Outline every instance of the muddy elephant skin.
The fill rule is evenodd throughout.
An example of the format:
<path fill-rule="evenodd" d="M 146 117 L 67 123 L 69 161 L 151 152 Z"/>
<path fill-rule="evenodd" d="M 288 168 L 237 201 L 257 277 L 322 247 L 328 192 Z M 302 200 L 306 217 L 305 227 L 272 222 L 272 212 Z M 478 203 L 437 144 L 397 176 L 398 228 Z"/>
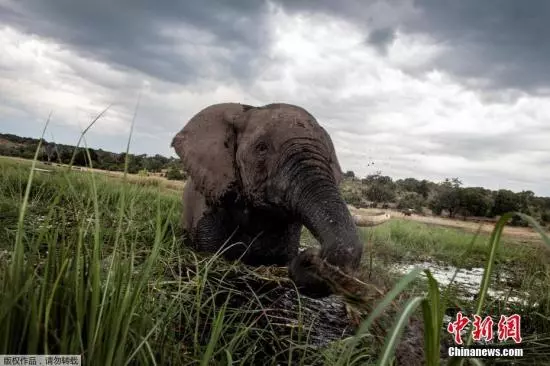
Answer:
<path fill-rule="evenodd" d="M 289 274 L 302 294 L 314 297 L 330 296 L 329 286 L 306 270 L 308 263 L 298 251 L 301 229 L 304 224 L 322 245 L 318 255 L 350 274 L 360 265 L 363 247 L 352 217 L 338 189 L 342 174 L 331 139 L 325 130 L 310 113 L 298 106 L 287 104 L 273 104 L 257 107 L 235 103 L 224 103 L 209 106 L 197 113 L 174 137 L 171 145 L 180 157 L 190 178 L 185 186 L 183 223 L 189 245 L 199 252 L 223 252 L 223 256 L 230 260 L 239 260 L 250 265 L 289 265 Z"/>

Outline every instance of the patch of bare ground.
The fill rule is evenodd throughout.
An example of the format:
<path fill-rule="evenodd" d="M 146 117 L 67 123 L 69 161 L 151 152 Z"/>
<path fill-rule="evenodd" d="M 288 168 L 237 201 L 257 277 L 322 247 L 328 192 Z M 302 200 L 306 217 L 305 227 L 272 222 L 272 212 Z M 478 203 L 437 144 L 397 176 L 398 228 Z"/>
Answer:
<path fill-rule="evenodd" d="M 407 216 L 400 212 L 395 210 L 368 209 L 361 208 L 352 210 L 359 214 L 372 215 L 381 211 L 389 212 L 392 218 L 398 218 L 404 220 L 414 221 L 430 225 L 441 226 L 455 228 L 474 233 L 478 230 L 481 224 L 481 233 L 489 234 L 493 231 L 495 224 L 490 222 L 476 222 L 465 220 L 433 216 L 423 216 L 414 214 Z M 535 242 L 541 242 L 540 234 L 530 227 L 518 227 L 506 226 L 503 231 L 503 235 L 506 237 L 518 239 L 522 241 Z"/>
<path fill-rule="evenodd" d="M 126 179 L 131 182 L 146 185 L 157 185 L 168 190 L 179 193 L 182 192 L 185 185 L 185 181 L 170 180 L 162 176 L 153 174 L 146 176 L 135 174 L 127 174 Z M 124 176 L 124 172 L 118 171 L 113 171 L 87 167 L 73 166 L 71 170 L 78 171 L 87 172 L 91 171 L 116 178 L 121 178 Z M 39 162 L 40 167 L 44 166 L 45 167 L 51 166 L 53 169 L 58 168 L 68 168 L 70 165 L 55 163 L 50 164 L 43 162 Z M 24 162 L 30 164 L 33 160 L 16 157 L 0 156 L 3 158 Z"/>
<path fill-rule="evenodd" d="M 145 184 L 158 185 L 166 189 L 176 192 L 182 192 L 185 186 L 185 182 L 176 180 L 170 180 L 164 177 L 151 175 L 152 176 L 142 176 L 134 174 L 127 174 L 127 180 L 134 183 L 140 183 Z M 84 170 L 92 170 L 112 177 L 121 178 L 125 175 L 123 172 L 84 168 Z"/>

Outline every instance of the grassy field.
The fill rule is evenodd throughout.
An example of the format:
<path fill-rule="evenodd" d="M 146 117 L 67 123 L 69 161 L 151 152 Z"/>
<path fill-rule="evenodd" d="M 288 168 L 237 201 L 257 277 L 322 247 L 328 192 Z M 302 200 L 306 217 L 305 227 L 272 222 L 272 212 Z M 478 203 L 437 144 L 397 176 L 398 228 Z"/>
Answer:
<path fill-rule="evenodd" d="M 180 225 L 181 188 L 167 186 L 159 180 L 106 175 L 93 171 L 76 171 L 37 163 L 37 167 L 51 172 L 34 171 L 31 185 L 27 186 L 31 162 L 0 157 L 0 354 L 82 354 L 86 365 L 185 364 L 217 365 L 266 363 L 266 350 L 260 343 L 273 338 L 273 353 L 286 353 L 276 361 L 282 364 L 365 364 L 386 363 L 396 345 L 391 336 L 399 333 L 399 327 L 391 329 L 385 343 L 378 349 L 349 339 L 329 345 L 322 350 L 307 350 L 307 345 L 275 338 L 269 329 L 259 329 L 255 324 L 254 300 L 235 308 L 203 294 L 215 294 L 224 290 L 224 277 L 233 271 L 245 269 L 215 257 L 200 257 L 183 247 Z M 439 364 L 439 353 L 433 350 L 440 338 L 451 337 L 442 329 L 443 314 L 454 315 L 459 308 L 465 313 L 481 313 L 495 317 L 513 312 L 523 315 L 523 357 L 515 362 L 527 364 L 550 362 L 550 252 L 543 240 L 524 242 L 521 238 L 506 234 L 499 240 L 483 232 L 476 236 L 469 231 L 397 218 L 376 228 L 360 229 L 365 242 L 364 267 L 365 278 L 382 277 L 408 298 L 391 322 L 398 325 L 410 314 L 425 315 L 426 338 L 425 351 L 430 364 Z M 417 271 L 406 276 L 396 265 L 422 265 L 461 269 L 465 272 L 488 267 L 495 277 L 485 284 L 496 291 L 484 291 L 476 299 L 465 297 L 461 285 L 448 287 L 449 292 L 441 293 Z M 362 322 L 361 341 L 377 310 Z M 312 237 L 304 230 L 303 241 L 304 246 L 315 244 Z M 375 303 L 382 309 L 392 299 L 387 297 Z M 492 251 L 491 241 L 501 243 L 497 252 Z M 209 319 L 207 336 L 204 332 L 203 319 Z M 509 301 L 517 294 L 524 302 Z"/>

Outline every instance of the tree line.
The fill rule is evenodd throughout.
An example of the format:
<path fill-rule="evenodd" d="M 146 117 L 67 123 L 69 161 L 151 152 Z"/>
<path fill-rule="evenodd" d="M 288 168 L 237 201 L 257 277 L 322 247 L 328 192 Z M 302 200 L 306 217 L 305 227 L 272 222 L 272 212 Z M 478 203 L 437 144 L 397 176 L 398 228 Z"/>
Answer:
<path fill-rule="evenodd" d="M 420 214 L 427 210 L 436 215 L 446 215 L 452 218 L 463 217 L 494 218 L 507 212 L 516 211 L 530 215 L 544 225 L 550 225 L 550 197 L 536 197 L 532 191 L 515 192 L 504 189 L 494 191 L 481 187 L 463 187 L 459 178 L 448 178 L 439 183 L 411 178 L 395 180 L 378 172 L 363 178 L 357 178 L 352 170 L 344 173 L 345 180 L 342 186 L 342 194 L 347 202 L 358 207 L 375 207 L 405 209 L 411 209 Z M 126 153 L 117 153 L 91 148 L 78 148 L 75 154 L 75 146 L 54 143 L 42 140 L 42 147 L 37 158 L 45 162 L 69 164 L 72 158 L 75 166 L 91 166 L 95 168 L 114 171 L 124 171 L 126 158 Z M 179 158 L 168 158 L 158 154 L 153 156 L 128 154 L 128 173 L 160 173 L 169 179 L 182 180 L 186 178 Z M 8 134 L 0 134 L 0 155 L 19 157 L 33 159 L 40 140 Z M 514 217 L 511 224 L 516 225 L 528 225 L 518 217 Z"/>
<path fill-rule="evenodd" d="M 76 146 L 53 143 L 42 139 L 41 148 L 38 154 L 38 160 L 51 163 L 68 164 L 73 160 L 73 165 L 78 166 L 91 166 L 98 169 L 114 171 L 124 171 L 126 160 L 126 153 L 115 153 L 99 149 L 90 148 L 86 149 L 81 147 L 75 151 Z M 140 173 L 161 173 L 170 179 L 181 180 L 185 179 L 185 174 L 181 168 L 180 159 L 172 157 L 167 158 L 159 154 L 152 156 L 145 154 L 136 155 L 134 154 L 128 154 L 128 172 L 133 174 Z M 0 134 L 0 155 L 10 156 L 33 159 L 39 144 L 40 140 L 11 134 Z"/>
<path fill-rule="evenodd" d="M 383 175 L 379 172 L 360 179 L 356 177 L 353 171 L 348 171 L 344 175 L 343 193 L 346 201 L 358 207 L 380 207 L 384 208 L 393 207 L 399 209 L 411 209 L 420 214 L 430 211 L 435 215 L 443 215 L 453 218 L 464 218 L 493 219 L 507 212 L 520 212 L 529 215 L 538 220 L 541 225 L 550 225 L 550 197 L 541 197 L 528 190 L 519 192 L 514 192 L 508 189 L 492 190 L 481 187 L 464 187 L 459 178 L 446 178 L 443 182 L 436 183 L 426 180 L 418 180 L 414 178 L 401 179 L 394 181 L 391 177 Z M 527 226 L 527 222 L 515 215 L 510 224 L 520 226 Z"/>

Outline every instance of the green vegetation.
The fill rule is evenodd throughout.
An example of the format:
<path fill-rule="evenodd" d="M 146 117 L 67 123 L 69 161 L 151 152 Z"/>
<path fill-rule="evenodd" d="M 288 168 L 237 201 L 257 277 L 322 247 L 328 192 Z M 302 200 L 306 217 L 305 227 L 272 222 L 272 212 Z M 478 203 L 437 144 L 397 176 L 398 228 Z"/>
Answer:
<path fill-rule="evenodd" d="M 529 215 L 536 219 L 539 224 L 550 227 L 550 197 L 536 197 L 532 191 L 524 191 L 517 193 L 504 189 L 493 191 L 480 187 L 462 187 L 462 183 L 458 178 L 446 179 L 442 183 L 437 183 L 411 178 L 401 179 L 394 182 L 390 176 L 384 176 L 379 173 L 368 176 L 360 180 L 351 177 L 353 172 L 348 172 L 347 178 L 342 187 L 342 192 L 347 202 L 358 207 L 380 207 L 385 208 L 392 207 L 400 209 L 414 209 L 417 214 L 423 214 L 428 207 L 434 215 L 477 219 L 484 218 L 496 223 L 499 217 L 508 212 L 517 212 Z M 514 226 L 527 226 L 527 222 L 518 215 L 514 215 L 508 224 Z"/>
<path fill-rule="evenodd" d="M 127 171 L 132 174 L 136 174 L 141 171 L 156 173 L 164 172 L 168 169 L 175 169 L 179 171 L 181 168 L 179 160 L 172 157 L 168 158 L 158 154 L 153 156 L 128 154 L 128 159 L 126 159 L 126 153 L 116 153 L 105 151 L 101 149 L 90 149 L 79 148 L 74 155 L 73 165 L 78 166 L 89 166 L 89 160 L 95 168 L 114 171 L 124 171 L 126 160 L 128 163 L 128 167 Z M 63 164 L 69 164 L 75 151 L 75 147 L 73 146 L 48 142 L 43 139 L 37 139 L 24 137 L 8 134 L 0 134 L 0 155 L 18 157 L 32 160 L 40 142 L 37 160 L 45 162 Z"/>
<path fill-rule="evenodd" d="M 446 179 L 442 182 L 438 183 L 412 178 L 401 179 L 394 181 L 391 177 L 383 175 L 379 172 L 359 179 L 351 169 L 343 174 L 345 181 L 342 190 L 347 202 L 358 207 L 374 207 L 408 209 L 414 209 L 418 215 L 430 210 L 434 215 L 447 215 L 451 217 L 465 217 L 486 218 L 495 222 L 506 212 L 519 212 L 534 217 L 539 224 L 550 227 L 550 197 L 536 197 L 532 191 L 524 191 L 517 193 L 504 189 L 493 191 L 480 187 L 462 187 L 462 183 L 458 178 Z M 88 166 L 90 162 L 95 168 L 116 171 L 123 171 L 127 161 L 127 171 L 132 174 L 142 174 L 157 173 L 171 180 L 183 180 L 187 177 L 182 169 L 180 159 L 171 157 L 167 158 L 157 154 L 153 156 L 128 154 L 128 160 L 125 153 L 113 153 L 98 149 L 88 149 L 88 153 L 82 148 L 75 150 L 74 146 L 51 143 L 41 139 L 36 139 L 0 133 L 0 155 L 19 157 L 32 159 L 40 142 L 41 144 L 37 159 L 43 162 L 69 164 L 72 158 L 75 166 Z M 527 226 L 527 222 L 515 214 L 509 225 Z"/>
<path fill-rule="evenodd" d="M 373 253 L 381 260 L 387 263 L 395 262 L 426 261 L 434 260 L 447 263 L 457 267 L 462 265 L 459 254 L 467 250 L 469 255 L 467 266 L 481 266 L 487 261 L 487 243 L 489 235 L 469 233 L 459 229 L 436 226 L 405 220 L 394 219 L 383 225 L 368 229 L 362 228 L 361 233 L 368 244 L 372 246 Z M 510 269 L 522 269 L 526 267 L 536 268 L 535 264 L 548 259 L 543 256 L 539 258 L 538 253 L 545 249 L 538 243 L 526 243 L 511 237 L 504 237 L 502 240 L 504 244 L 499 253 L 499 261 L 509 264 L 514 264 L 519 267 Z"/>
<path fill-rule="evenodd" d="M 0 158 L 0 353 L 19 354 L 61 353 L 82 354 L 86 364 L 118 365 L 129 364 L 248 364 L 261 362 L 269 364 L 270 355 L 262 344 L 270 342 L 281 363 L 290 364 L 291 359 L 303 364 L 319 363 L 341 365 L 383 362 L 392 358 L 408 318 L 414 316 L 423 319 L 426 328 L 425 349 L 428 364 L 439 364 L 438 339 L 449 336 L 441 331 L 443 313 L 452 314 L 457 305 L 465 311 L 481 306 L 482 313 L 495 315 L 503 312 L 507 301 L 482 298 L 478 304 L 455 298 L 453 293 L 441 292 L 431 279 L 428 285 L 418 279 L 418 269 L 400 279 L 386 297 L 375 302 L 355 337 L 336 342 L 320 351 L 306 347 L 306 343 L 274 336 L 270 327 L 256 324 L 260 311 L 257 299 L 231 306 L 230 281 L 231 273 L 249 273 L 237 264 L 227 263 L 215 256 L 203 258 L 184 248 L 180 228 L 181 194 L 155 185 L 136 184 L 92 172 L 73 171 L 58 167 L 50 172 L 33 171 L 32 184 L 28 185 L 31 162 Z M 513 309 L 530 319 L 524 334 L 524 348 L 531 353 L 524 359 L 526 363 L 549 358 L 550 318 L 550 269 L 547 250 L 540 243 L 524 245 L 510 238 L 476 236 L 461 231 L 400 220 L 396 220 L 375 228 L 361 230 L 366 243 L 365 271 L 382 272 L 390 262 L 437 259 L 464 268 L 496 262 L 497 267 L 489 270 L 498 272 L 503 268 L 517 273 L 519 282 L 514 285 L 531 293 L 536 301 Z M 385 327 L 389 331 L 381 344 L 374 343 L 377 320 L 389 309 L 393 309 Z M 500 250 L 487 251 L 488 238 L 495 246 L 500 243 Z M 215 301 L 220 293 L 226 293 L 226 302 Z M 312 238 L 305 231 L 304 244 Z"/>
<path fill-rule="evenodd" d="M 166 178 L 170 180 L 184 180 L 185 178 L 185 176 L 178 168 L 174 167 L 170 167 L 166 173 Z"/>

